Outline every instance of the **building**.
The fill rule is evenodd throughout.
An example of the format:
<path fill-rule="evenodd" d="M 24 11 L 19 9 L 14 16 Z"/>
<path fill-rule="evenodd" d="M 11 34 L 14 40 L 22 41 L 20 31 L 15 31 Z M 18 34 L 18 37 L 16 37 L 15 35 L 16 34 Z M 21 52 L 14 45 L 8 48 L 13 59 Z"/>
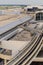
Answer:
<path fill-rule="evenodd" d="M 41 6 L 28 6 L 24 8 L 24 9 L 27 13 L 34 12 L 38 11 L 43 10 L 43 7 Z"/>
<path fill-rule="evenodd" d="M 43 11 L 40 11 L 36 12 L 36 18 L 35 16 L 37 22 L 39 20 L 42 21 L 43 19 Z"/>

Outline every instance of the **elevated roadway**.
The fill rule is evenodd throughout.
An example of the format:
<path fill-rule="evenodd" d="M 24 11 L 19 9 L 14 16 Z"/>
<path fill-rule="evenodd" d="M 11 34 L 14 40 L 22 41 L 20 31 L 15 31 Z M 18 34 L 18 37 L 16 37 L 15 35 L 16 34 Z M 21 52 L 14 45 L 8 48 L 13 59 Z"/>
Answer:
<path fill-rule="evenodd" d="M 7 65 L 28 65 L 26 64 L 30 65 L 33 60 L 37 55 L 41 49 L 42 45 L 42 39 L 43 41 L 42 37 L 43 35 L 41 34 L 39 34 L 37 38 L 36 36 L 35 39 L 34 38 L 33 43 L 32 41 L 30 46 L 26 46 L 21 54 L 15 58 L 14 58 L 10 61 L 9 62 Z"/>

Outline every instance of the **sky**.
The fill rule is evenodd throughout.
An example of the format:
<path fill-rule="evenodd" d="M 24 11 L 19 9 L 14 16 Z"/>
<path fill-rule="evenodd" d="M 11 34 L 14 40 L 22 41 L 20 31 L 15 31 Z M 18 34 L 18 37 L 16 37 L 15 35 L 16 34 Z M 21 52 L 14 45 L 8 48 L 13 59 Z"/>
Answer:
<path fill-rule="evenodd" d="M 32 5 L 43 5 L 43 0 L 0 0 L 0 4 L 21 4 Z"/>

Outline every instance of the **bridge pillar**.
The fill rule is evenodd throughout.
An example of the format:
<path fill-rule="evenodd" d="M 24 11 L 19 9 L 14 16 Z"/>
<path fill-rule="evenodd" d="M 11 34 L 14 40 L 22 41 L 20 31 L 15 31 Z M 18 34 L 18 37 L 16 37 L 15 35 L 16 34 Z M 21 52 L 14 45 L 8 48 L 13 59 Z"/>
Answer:
<path fill-rule="evenodd" d="M 7 65 L 7 60 L 5 59 L 4 61 L 4 65 Z"/>

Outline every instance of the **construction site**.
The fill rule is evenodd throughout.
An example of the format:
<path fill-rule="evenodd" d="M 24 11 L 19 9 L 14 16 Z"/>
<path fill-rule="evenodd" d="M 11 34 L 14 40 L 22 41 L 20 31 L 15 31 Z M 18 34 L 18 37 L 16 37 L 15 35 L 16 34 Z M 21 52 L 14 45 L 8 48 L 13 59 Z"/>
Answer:
<path fill-rule="evenodd" d="M 9 8 L 0 10 L 0 65 L 43 65 L 43 7 L 39 6 L 33 6 L 35 7 L 31 6 L 28 6 L 23 8 L 19 7 L 20 8 L 16 7 L 13 6 L 13 8 Z"/>

